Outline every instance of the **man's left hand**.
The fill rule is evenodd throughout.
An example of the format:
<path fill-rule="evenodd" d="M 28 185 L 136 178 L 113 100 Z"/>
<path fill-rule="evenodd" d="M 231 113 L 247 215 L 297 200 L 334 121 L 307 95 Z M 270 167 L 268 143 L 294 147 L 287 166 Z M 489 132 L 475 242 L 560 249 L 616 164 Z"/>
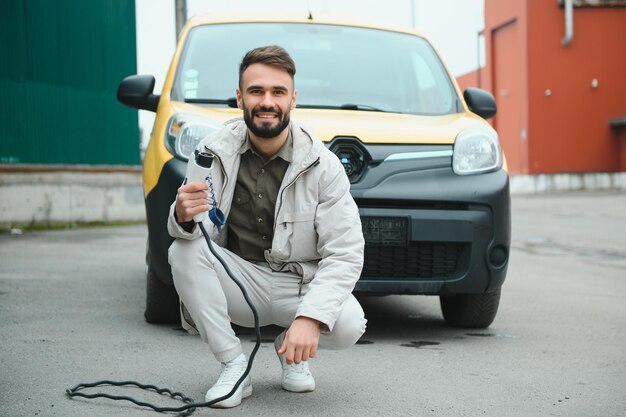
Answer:
<path fill-rule="evenodd" d="M 320 322 L 314 319 L 307 317 L 301 316 L 296 318 L 287 331 L 282 345 L 278 352 L 279 355 L 285 354 L 285 359 L 288 364 L 298 363 L 308 360 L 316 355 L 319 342 L 320 332 Z"/>

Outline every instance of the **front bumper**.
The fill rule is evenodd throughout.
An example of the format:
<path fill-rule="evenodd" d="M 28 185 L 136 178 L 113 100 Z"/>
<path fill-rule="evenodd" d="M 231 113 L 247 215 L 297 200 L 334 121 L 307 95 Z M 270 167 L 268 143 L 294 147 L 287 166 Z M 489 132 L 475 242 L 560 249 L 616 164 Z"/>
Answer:
<path fill-rule="evenodd" d="M 364 270 L 354 292 L 388 294 L 421 294 L 442 295 L 482 293 L 499 289 L 506 278 L 510 245 L 510 200 L 508 175 L 504 170 L 478 175 L 458 176 L 448 167 L 392 174 L 376 184 L 369 183 L 366 187 L 353 184 L 352 194 L 358 205 L 361 216 L 409 217 L 408 245 L 388 246 L 366 241 Z"/>
<path fill-rule="evenodd" d="M 351 192 L 358 205 L 361 216 L 409 217 L 409 243 L 402 247 L 366 243 L 364 270 L 354 292 L 386 294 L 425 294 L 438 295 L 480 293 L 498 289 L 505 280 L 510 246 L 510 204 L 508 175 L 502 170 L 482 175 L 457 176 L 449 167 L 403 172 L 388 176 L 376 183 L 353 184 Z M 172 285 L 172 277 L 167 252 L 173 240 L 169 235 L 166 228 L 169 209 L 184 178 L 187 163 L 174 158 L 165 163 L 156 187 L 147 195 L 146 204 L 149 234 L 148 242 L 152 272 L 164 283 Z"/>

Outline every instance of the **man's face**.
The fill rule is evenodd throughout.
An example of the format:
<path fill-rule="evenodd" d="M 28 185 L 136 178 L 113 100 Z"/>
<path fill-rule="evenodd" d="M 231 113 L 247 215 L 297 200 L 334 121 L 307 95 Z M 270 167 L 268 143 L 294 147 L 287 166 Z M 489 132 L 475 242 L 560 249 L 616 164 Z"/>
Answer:
<path fill-rule="evenodd" d="M 249 66 L 243 74 L 240 89 L 236 90 L 238 107 L 243 109 L 244 119 L 251 133 L 260 138 L 273 138 L 279 135 L 289 124 L 291 108 L 295 108 L 296 96 L 292 79 L 286 71 L 278 67 L 257 63 Z"/>

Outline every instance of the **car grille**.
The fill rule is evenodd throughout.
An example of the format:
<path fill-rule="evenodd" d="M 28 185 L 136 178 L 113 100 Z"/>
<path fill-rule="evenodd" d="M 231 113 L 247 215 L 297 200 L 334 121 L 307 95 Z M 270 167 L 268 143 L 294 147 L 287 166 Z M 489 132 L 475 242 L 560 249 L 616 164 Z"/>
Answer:
<path fill-rule="evenodd" d="M 456 273 L 460 257 L 467 243 L 453 242 L 411 242 L 405 246 L 387 246 L 366 244 L 364 266 L 362 273 L 362 278 L 393 279 L 443 279 L 450 278 Z"/>

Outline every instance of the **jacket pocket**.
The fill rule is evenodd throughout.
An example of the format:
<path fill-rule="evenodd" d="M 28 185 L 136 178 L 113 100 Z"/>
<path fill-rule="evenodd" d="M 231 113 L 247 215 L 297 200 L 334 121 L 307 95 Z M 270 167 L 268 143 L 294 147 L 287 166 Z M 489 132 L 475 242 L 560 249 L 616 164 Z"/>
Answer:
<path fill-rule="evenodd" d="M 314 221 L 315 215 L 315 210 L 313 209 L 312 211 L 300 212 L 284 213 L 284 223 L 298 223 L 303 222 Z"/>
<path fill-rule="evenodd" d="M 282 218 L 282 223 L 278 225 L 276 232 L 277 243 L 285 243 L 282 245 L 284 260 L 297 262 L 308 261 L 319 259 L 319 255 L 317 251 L 317 243 L 318 237 L 315 228 L 316 205 L 312 204 L 299 211 L 285 212 Z"/>

